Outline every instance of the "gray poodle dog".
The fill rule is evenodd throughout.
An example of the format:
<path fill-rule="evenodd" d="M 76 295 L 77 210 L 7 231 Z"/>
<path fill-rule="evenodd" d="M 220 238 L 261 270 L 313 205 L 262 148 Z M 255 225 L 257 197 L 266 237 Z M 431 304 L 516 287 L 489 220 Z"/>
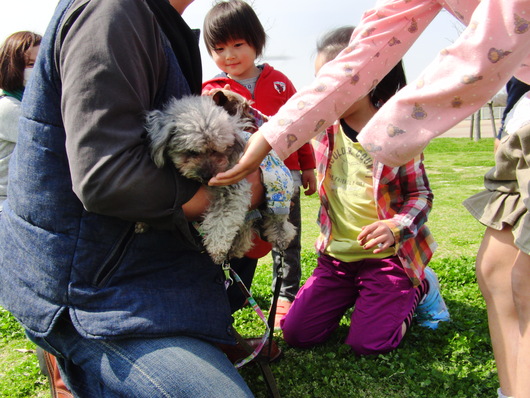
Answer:
<path fill-rule="evenodd" d="M 245 100 L 230 92 L 220 90 L 213 96 L 190 96 L 170 101 L 162 110 L 154 110 L 147 114 L 146 123 L 152 159 L 158 167 L 164 167 L 167 161 L 172 163 L 183 176 L 198 181 L 206 186 L 211 198 L 210 204 L 199 224 L 198 230 L 203 236 L 203 244 L 214 262 L 220 264 L 231 258 L 241 258 L 252 246 L 252 239 L 256 229 L 262 227 L 264 238 L 280 250 L 284 250 L 295 235 L 295 228 L 287 219 L 287 215 L 280 215 L 262 210 L 262 225 L 257 225 L 257 220 L 250 220 L 247 216 L 251 203 L 251 187 L 249 182 L 245 179 L 234 185 L 213 187 L 207 185 L 209 179 L 218 173 L 233 167 L 241 156 L 246 144 L 246 131 L 254 128 L 245 110 L 249 105 Z"/>

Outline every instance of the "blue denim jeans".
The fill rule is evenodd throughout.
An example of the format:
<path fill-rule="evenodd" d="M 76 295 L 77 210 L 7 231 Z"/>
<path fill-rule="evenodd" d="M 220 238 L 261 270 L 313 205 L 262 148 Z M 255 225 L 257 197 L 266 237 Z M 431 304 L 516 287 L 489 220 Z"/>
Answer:
<path fill-rule="evenodd" d="M 50 335 L 45 338 L 36 337 L 28 333 L 28 337 L 39 346 L 56 356 L 65 383 L 75 396 L 91 398 L 102 397 L 110 398 L 117 397 L 153 398 L 162 397 L 253 397 L 252 393 L 240 375 L 220 349 L 210 343 L 190 336 L 178 336 L 162 338 L 127 338 L 119 340 L 97 340 L 84 338 L 78 334 L 67 315 L 63 315 Z"/>

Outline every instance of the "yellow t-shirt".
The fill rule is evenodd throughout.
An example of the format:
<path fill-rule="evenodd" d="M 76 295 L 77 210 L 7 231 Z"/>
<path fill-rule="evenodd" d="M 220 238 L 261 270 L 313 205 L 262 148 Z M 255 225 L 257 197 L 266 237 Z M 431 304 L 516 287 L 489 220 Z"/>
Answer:
<path fill-rule="evenodd" d="M 352 262 L 370 258 L 384 258 L 394 253 L 392 248 L 382 253 L 374 254 L 373 249 L 365 250 L 359 245 L 357 238 L 362 226 L 368 225 L 379 220 L 374 199 L 372 174 L 373 162 L 371 158 L 358 142 L 354 142 L 345 135 L 341 126 L 335 136 L 334 149 L 330 156 L 329 165 L 323 182 L 329 203 L 329 216 L 332 223 L 331 237 L 324 253 L 344 262 Z"/>

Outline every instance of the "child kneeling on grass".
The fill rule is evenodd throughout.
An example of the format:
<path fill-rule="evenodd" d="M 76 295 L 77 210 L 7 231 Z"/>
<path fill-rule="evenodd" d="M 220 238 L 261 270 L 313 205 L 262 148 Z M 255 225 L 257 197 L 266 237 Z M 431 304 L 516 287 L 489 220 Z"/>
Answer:
<path fill-rule="evenodd" d="M 310 347 L 325 341 L 338 326 L 341 318 L 348 309 L 355 306 L 346 342 L 356 354 L 363 355 L 385 353 L 397 348 L 410 325 L 415 312 L 420 325 L 436 330 L 439 322 L 450 320 L 446 305 L 440 294 L 438 280 L 432 269 L 426 267 L 437 245 L 425 223 L 432 206 L 433 195 L 423 166 L 421 155 L 400 167 L 391 167 L 375 162 L 356 140 L 356 135 L 384 103 L 406 83 L 401 61 L 369 94 L 353 104 L 342 116 L 340 121 L 318 136 L 315 148 L 321 205 L 319 217 L 321 232 L 316 244 L 319 255 L 317 267 L 297 295 L 289 312 L 281 321 L 284 339 L 290 345 L 298 347 Z M 317 46 L 316 72 L 348 45 L 353 28 L 345 27 L 328 33 Z"/>

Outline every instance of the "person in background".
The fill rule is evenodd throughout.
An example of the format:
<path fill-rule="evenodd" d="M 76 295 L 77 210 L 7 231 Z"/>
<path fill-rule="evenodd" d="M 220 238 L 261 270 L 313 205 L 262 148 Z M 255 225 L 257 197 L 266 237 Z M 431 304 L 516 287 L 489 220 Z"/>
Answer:
<path fill-rule="evenodd" d="M 499 144 L 501 139 L 507 134 L 506 130 L 506 126 L 508 122 L 511 117 L 512 111 L 515 105 L 526 92 L 530 90 L 530 85 L 527 84 L 519 80 L 515 77 L 512 77 L 508 82 L 505 87 L 506 93 L 506 105 L 502 115 L 501 122 L 501 126 L 496 137 L 495 142 L 495 151 Z"/>
<path fill-rule="evenodd" d="M 351 317 L 351 323 L 346 342 L 356 354 L 363 355 L 385 353 L 397 348 L 411 324 L 416 310 L 420 325 L 436 329 L 439 323 L 450 320 L 449 313 L 440 292 L 437 278 L 432 269 L 426 267 L 437 245 L 425 223 L 432 206 L 433 197 L 420 155 L 403 166 L 392 168 L 373 161 L 357 141 L 357 134 L 384 103 L 406 84 L 403 67 L 400 61 L 374 88 L 371 93 L 350 106 L 337 123 L 317 137 L 315 147 L 321 207 L 319 213 L 320 235 L 315 245 L 319 254 L 317 267 L 299 292 L 290 311 L 281 322 L 284 340 L 290 345 L 305 348 L 324 342 L 337 327 L 347 309 L 354 307 Z M 347 46 L 354 27 L 342 27 L 328 33 L 317 44 L 316 72 Z"/>
<path fill-rule="evenodd" d="M 530 90 L 530 85 L 526 84 L 515 77 L 513 77 L 506 83 L 506 91 L 507 95 L 506 100 L 506 104 L 501 120 L 501 126 L 497 138 L 500 140 L 505 134 L 506 123 L 508 115 L 516 104 L 526 92 Z"/>
<path fill-rule="evenodd" d="M 150 156 L 144 117 L 149 110 L 160 109 L 172 98 L 201 94 L 202 77 L 199 48 L 196 35 L 180 16 L 193 0 L 60 0 L 44 36 L 31 79 L 24 93 L 18 139 L 10 165 L 10 188 L 0 221 L 0 305 L 16 317 L 32 341 L 55 356 L 67 387 L 75 397 L 253 397 L 252 392 L 217 343 L 235 344 L 230 308 L 223 270 L 210 259 L 192 222 L 199 219 L 210 202 L 206 187 L 183 177 L 171 164 L 158 169 Z M 250 177 L 255 208 L 263 201 L 264 192 L 258 171 Z M 147 231 L 136 231 L 137 221 L 150 225 Z"/>
<path fill-rule="evenodd" d="M 42 37 L 38 34 L 28 31 L 19 31 L 8 36 L 0 48 L 0 215 L 7 195 L 9 161 L 17 141 L 18 133 L 18 123 L 21 113 L 21 104 L 26 84 L 31 74 L 39 49 Z"/>
<path fill-rule="evenodd" d="M 267 116 L 274 115 L 278 110 L 296 91 L 291 81 L 283 74 L 268 64 L 257 64 L 255 60 L 262 55 L 266 42 L 266 33 L 257 15 L 249 4 L 241 0 L 229 0 L 216 3 L 205 17 L 203 31 L 206 47 L 222 73 L 203 83 L 203 92 L 227 86 L 252 102 L 252 106 Z M 274 325 L 278 330 L 280 320 L 288 311 L 300 287 L 301 275 L 301 227 L 300 186 L 305 188 L 305 195 L 311 195 L 316 191 L 315 162 L 311 145 L 305 144 L 283 161 L 291 171 L 295 190 L 292 197 L 289 221 L 298 229 L 298 233 L 285 251 L 280 290 Z M 259 250 L 264 244 L 258 240 L 256 250 L 251 251 L 243 260 L 235 261 L 233 266 L 246 274 L 253 270 L 245 282 L 250 284 L 257 262 L 256 257 L 265 255 L 267 250 Z M 272 288 L 274 292 L 277 279 L 277 267 L 280 261 L 280 253 L 273 249 L 273 277 Z"/>
<path fill-rule="evenodd" d="M 504 134 L 502 138 L 507 135 L 513 134 L 526 125 L 530 123 L 530 118 L 528 117 L 528 113 L 530 109 L 530 102 L 527 97 L 528 91 L 520 98 L 509 113 L 506 119 L 504 129 Z"/>

